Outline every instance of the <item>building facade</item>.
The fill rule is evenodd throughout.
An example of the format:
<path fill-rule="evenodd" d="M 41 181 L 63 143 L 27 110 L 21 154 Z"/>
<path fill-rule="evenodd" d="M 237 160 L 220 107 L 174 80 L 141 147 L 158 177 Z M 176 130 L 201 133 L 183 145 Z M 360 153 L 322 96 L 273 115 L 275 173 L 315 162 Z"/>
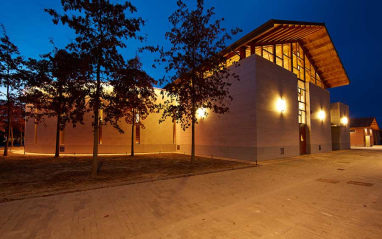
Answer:
<path fill-rule="evenodd" d="M 229 113 L 217 116 L 210 112 L 207 117 L 199 119 L 199 123 L 196 127 L 196 154 L 219 157 L 252 160 L 262 160 L 295 156 L 308 153 L 330 152 L 333 148 L 331 113 L 335 112 L 330 103 L 330 94 L 327 89 L 349 84 L 349 80 L 324 24 L 288 21 L 270 20 L 227 48 L 225 55 L 230 69 L 240 76 L 240 81 L 233 81 L 230 91 L 233 98 Z M 144 121 L 145 129 L 135 134 L 141 140 L 137 142 L 136 152 L 148 152 L 169 151 L 191 153 L 191 130 L 182 131 L 179 125 L 175 125 L 169 121 L 158 125 L 159 114 L 152 114 Z M 83 128 L 73 129 L 65 129 L 74 133 L 65 132 L 65 152 L 72 153 L 74 148 L 79 153 L 91 153 L 90 148 L 92 133 L 89 115 L 89 119 Z M 26 128 L 26 152 L 50 152 L 54 150 L 54 130 L 41 129 L 34 132 L 40 136 L 36 144 L 33 140 L 33 122 L 29 121 Z M 100 153 L 128 153 L 131 134 L 120 135 L 110 127 L 102 132 L 102 145 L 100 145 Z M 346 148 L 346 131 L 339 134 L 340 148 Z M 341 118 L 348 117 L 348 112 L 342 111 Z M 239 67 L 233 66 L 233 62 L 239 62 Z M 89 142 L 89 146 L 84 147 L 84 142 Z"/>
<path fill-rule="evenodd" d="M 334 150 L 350 149 L 350 136 L 349 129 L 350 131 L 349 117 L 348 119 L 349 113 L 349 106 L 346 105 L 340 102 L 336 102 L 331 104 L 330 113 L 331 118 L 332 148 Z"/>
<path fill-rule="evenodd" d="M 350 134 L 351 146 L 360 147 L 370 147 L 377 144 L 381 144 L 380 139 L 380 130 L 376 120 L 373 116 L 368 118 L 354 118 L 350 119 Z"/>

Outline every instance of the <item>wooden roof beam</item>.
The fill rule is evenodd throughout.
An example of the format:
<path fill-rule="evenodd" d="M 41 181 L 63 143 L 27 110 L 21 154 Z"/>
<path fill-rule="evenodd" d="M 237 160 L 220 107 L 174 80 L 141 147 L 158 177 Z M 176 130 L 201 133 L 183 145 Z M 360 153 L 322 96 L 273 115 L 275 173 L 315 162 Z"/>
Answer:
<path fill-rule="evenodd" d="M 334 53 L 335 53 L 334 48 L 332 48 L 328 49 L 319 51 L 321 49 L 312 50 L 308 52 L 312 55 L 311 59 L 315 59 L 323 57 L 325 57 L 329 54 L 330 55 Z"/>
<path fill-rule="evenodd" d="M 329 45 L 332 45 L 330 39 L 325 39 L 325 41 L 322 41 L 323 39 L 321 39 L 320 38 L 321 42 L 318 42 L 318 41 L 307 44 L 304 44 L 305 47 L 310 51 L 316 50 L 317 49 L 322 48 Z"/>
<path fill-rule="evenodd" d="M 302 33 L 299 37 L 302 39 L 303 39 L 311 35 L 312 34 L 313 34 L 317 31 L 319 30 L 314 28 L 309 30 L 307 30 L 303 35 Z"/>
<path fill-rule="evenodd" d="M 279 40 L 296 40 L 299 38 L 295 35 L 302 31 L 306 29 L 303 27 L 299 27 L 301 28 L 294 28 L 293 31 L 290 32 L 284 36 L 283 37 L 283 38 Z"/>
<path fill-rule="evenodd" d="M 263 34 L 260 38 L 256 38 L 260 41 L 266 41 L 272 38 L 272 36 L 273 36 L 281 29 L 288 30 L 288 28 L 284 28 L 283 25 L 280 25 L 270 30 L 265 34 Z"/>
<path fill-rule="evenodd" d="M 321 29 L 308 37 L 302 40 L 307 44 L 308 44 L 312 42 L 316 41 L 328 36 L 328 34 L 324 27 L 321 28 Z"/>
<path fill-rule="evenodd" d="M 288 34 L 291 30 L 290 28 L 286 28 L 284 29 L 279 31 L 278 34 L 277 38 L 274 37 L 273 39 L 267 41 L 275 41 L 275 38 L 276 40 L 279 36 L 280 35 Z M 266 42 L 266 40 L 260 39 L 259 38 L 259 42 Z"/>

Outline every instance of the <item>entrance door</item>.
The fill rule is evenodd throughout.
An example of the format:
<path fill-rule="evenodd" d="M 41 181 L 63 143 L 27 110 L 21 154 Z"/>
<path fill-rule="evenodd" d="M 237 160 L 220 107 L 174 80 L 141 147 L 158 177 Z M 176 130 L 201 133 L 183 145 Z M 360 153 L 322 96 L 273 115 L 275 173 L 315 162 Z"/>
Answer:
<path fill-rule="evenodd" d="M 370 136 L 365 136 L 366 147 L 370 147 Z"/>
<path fill-rule="evenodd" d="M 300 155 L 306 154 L 306 125 L 304 124 L 300 124 L 300 138 L 299 136 L 300 140 Z"/>

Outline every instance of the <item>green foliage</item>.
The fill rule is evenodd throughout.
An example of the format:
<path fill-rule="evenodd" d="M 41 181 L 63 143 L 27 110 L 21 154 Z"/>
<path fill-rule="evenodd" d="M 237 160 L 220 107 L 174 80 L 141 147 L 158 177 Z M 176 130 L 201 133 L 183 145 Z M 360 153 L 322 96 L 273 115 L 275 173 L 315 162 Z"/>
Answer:
<path fill-rule="evenodd" d="M 139 58 L 136 57 L 126 62 L 124 66 L 113 74 L 113 78 L 110 83 L 112 87 L 112 91 L 108 97 L 108 105 L 106 105 L 104 111 L 106 114 L 105 120 L 109 122 L 123 134 L 123 130 L 119 127 L 118 123 L 120 119 L 124 119 L 126 123 L 131 124 L 135 122 L 139 122 L 140 127 L 144 127 L 143 120 L 156 109 L 155 100 L 156 102 L 156 96 L 153 85 L 158 83 L 145 72 L 141 69 L 142 65 Z M 137 114 L 139 118 L 137 120 Z"/>
<path fill-rule="evenodd" d="M 94 134 L 93 145 L 93 166 L 92 175 L 96 176 L 101 164 L 97 164 L 98 147 L 99 109 L 105 108 L 104 102 L 108 97 L 108 91 L 102 88 L 108 85 L 115 75 L 116 72 L 124 66 L 125 62 L 118 50 L 127 46 L 123 40 L 131 38 L 143 41 L 144 37 L 137 35 L 144 22 L 141 18 L 127 17 L 127 12 L 133 14 L 138 10 L 128 1 L 122 4 L 112 3 L 108 0 L 60 0 L 65 14 L 61 15 L 52 9 L 45 9 L 53 18 L 53 23 L 57 25 L 60 21 L 63 25 L 67 25 L 75 31 L 77 35 L 74 42 L 69 45 L 69 49 L 79 52 L 81 56 L 86 58 L 90 66 L 88 73 L 89 101 L 89 105 L 93 112 L 94 116 L 93 129 Z"/>
<path fill-rule="evenodd" d="M 4 26 L 0 25 L 3 30 L 3 35 L 0 39 L 0 86 L 6 87 L 6 93 L 1 93 L 0 91 L 0 96 L 5 96 L 5 109 L 6 107 L 5 114 L 1 115 L 4 117 L 3 125 L 6 119 L 7 125 L 3 128 L 5 128 L 7 139 L 6 145 L 4 149 L 4 156 L 7 156 L 8 144 L 9 140 L 10 130 L 12 126 L 12 120 L 17 118 L 16 117 L 12 117 L 12 113 L 16 112 L 19 108 L 23 109 L 23 106 L 20 100 L 20 96 L 22 93 L 22 88 L 24 84 L 24 79 L 23 77 L 25 73 L 24 66 L 24 62 L 22 57 L 19 52 L 18 48 L 10 39 L 7 34 Z"/>
<path fill-rule="evenodd" d="M 72 123 L 74 128 L 78 122 L 83 124 L 83 118 L 86 111 L 86 103 L 85 98 L 88 93 L 88 89 L 85 83 L 87 79 L 86 71 L 88 67 L 77 53 L 55 48 L 53 52 L 43 55 L 41 60 L 29 59 L 27 65 L 29 69 L 28 80 L 28 89 L 25 93 L 25 101 L 28 105 L 27 116 L 34 118 L 36 124 L 46 118 L 56 117 L 59 119 L 58 126 L 59 130 L 64 130 L 68 123 Z"/>
<path fill-rule="evenodd" d="M 172 46 L 169 51 L 160 50 L 161 56 L 158 62 L 164 62 L 166 65 L 166 72 L 175 74 L 163 78 L 160 83 L 167 83 L 162 94 L 169 96 L 171 100 L 166 101 L 162 107 L 164 111 L 162 121 L 169 117 L 179 122 L 184 130 L 192 124 L 198 122 L 195 116 L 196 110 L 199 108 L 209 109 L 218 114 L 223 114 L 229 111 L 229 104 L 232 99 L 229 93 L 229 88 L 231 84 L 231 80 L 238 80 L 239 76 L 230 72 L 226 64 L 226 59 L 221 53 L 226 47 L 225 42 L 231 39 L 231 35 L 235 35 L 242 30 L 237 28 L 228 32 L 220 25 L 224 19 L 212 20 L 214 14 L 214 8 L 204 9 L 204 0 L 198 0 L 196 10 L 189 10 L 184 1 L 178 0 L 177 4 L 179 8 L 169 17 L 169 21 L 172 25 L 172 29 L 165 35 L 167 40 L 169 40 Z"/>

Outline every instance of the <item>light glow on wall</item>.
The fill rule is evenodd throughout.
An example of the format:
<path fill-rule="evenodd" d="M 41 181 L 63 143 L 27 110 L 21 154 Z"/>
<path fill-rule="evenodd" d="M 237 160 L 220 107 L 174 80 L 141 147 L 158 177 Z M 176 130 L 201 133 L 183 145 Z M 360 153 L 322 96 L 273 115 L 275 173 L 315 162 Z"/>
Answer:
<path fill-rule="evenodd" d="M 286 107 L 286 103 L 284 99 L 279 99 L 277 102 L 277 107 L 278 111 L 283 112 L 285 111 Z"/>
<path fill-rule="evenodd" d="M 341 124 L 346 125 L 348 124 L 348 119 L 345 115 L 345 117 L 341 118 Z"/>
<path fill-rule="evenodd" d="M 372 135 L 372 129 L 370 129 L 370 135 Z"/>
<path fill-rule="evenodd" d="M 202 108 L 199 108 L 196 112 L 198 118 L 204 118 L 206 115 L 206 109 Z"/>
<path fill-rule="evenodd" d="M 324 120 L 325 118 L 325 112 L 321 110 L 320 112 L 319 110 L 318 117 L 320 120 Z"/>

